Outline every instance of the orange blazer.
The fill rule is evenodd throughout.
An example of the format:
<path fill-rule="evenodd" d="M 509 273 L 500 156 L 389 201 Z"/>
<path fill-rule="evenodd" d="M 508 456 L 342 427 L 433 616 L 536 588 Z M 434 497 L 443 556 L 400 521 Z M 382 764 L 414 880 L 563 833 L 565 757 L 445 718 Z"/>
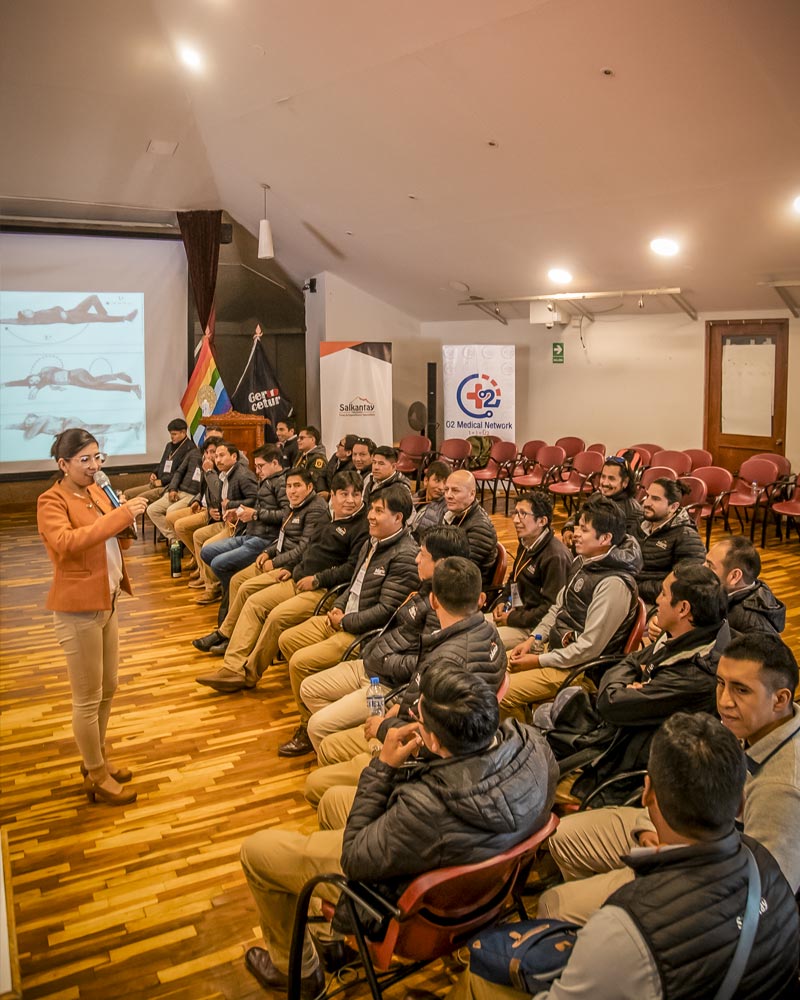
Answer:
<path fill-rule="evenodd" d="M 88 487 L 92 503 L 77 495 L 60 480 L 38 497 L 37 518 L 38 529 L 54 568 L 53 582 L 46 603 L 47 608 L 54 611 L 79 612 L 110 610 L 111 600 L 105 542 L 133 523 L 133 517 L 127 507 L 114 508 L 102 490 L 93 484 Z M 122 589 L 131 594 L 130 582 L 123 562 Z M 131 542 L 117 540 L 121 548 L 127 548 Z M 96 507 L 104 514 L 98 517 Z"/>

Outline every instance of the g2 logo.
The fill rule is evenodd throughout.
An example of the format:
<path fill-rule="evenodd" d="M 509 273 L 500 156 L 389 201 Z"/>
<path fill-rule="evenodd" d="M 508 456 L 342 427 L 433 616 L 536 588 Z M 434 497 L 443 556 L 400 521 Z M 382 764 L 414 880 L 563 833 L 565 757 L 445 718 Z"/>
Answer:
<path fill-rule="evenodd" d="M 459 385 L 456 394 L 456 399 L 459 407 L 467 416 L 480 419 L 487 419 L 493 417 L 501 404 L 502 391 L 496 381 L 487 374 L 473 373 L 464 378 Z"/>

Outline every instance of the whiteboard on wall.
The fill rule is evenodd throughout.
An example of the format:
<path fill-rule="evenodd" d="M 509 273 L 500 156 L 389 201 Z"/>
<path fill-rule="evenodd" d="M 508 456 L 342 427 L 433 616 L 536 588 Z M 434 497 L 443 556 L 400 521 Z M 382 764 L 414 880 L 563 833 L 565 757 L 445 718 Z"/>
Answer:
<path fill-rule="evenodd" d="M 745 343 L 735 341 L 723 343 L 722 370 L 721 430 L 723 434 L 770 437 L 773 429 L 775 366 L 776 350 L 775 343 Z"/>

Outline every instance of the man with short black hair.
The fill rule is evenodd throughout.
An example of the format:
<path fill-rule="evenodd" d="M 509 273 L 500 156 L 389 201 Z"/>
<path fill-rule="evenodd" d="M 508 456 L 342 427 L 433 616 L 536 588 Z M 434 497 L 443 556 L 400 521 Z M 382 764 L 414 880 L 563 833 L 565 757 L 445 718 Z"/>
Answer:
<path fill-rule="evenodd" d="M 366 437 L 358 437 L 353 445 L 352 456 L 353 465 L 362 477 L 362 483 L 371 472 L 372 460 L 376 446 L 374 441 Z"/>
<path fill-rule="evenodd" d="M 190 506 L 199 494 L 201 485 L 201 470 L 202 456 L 200 450 L 192 444 L 178 464 L 174 467 L 174 471 L 162 496 L 149 504 L 146 511 L 147 516 L 169 545 L 176 537 L 173 525 L 169 517 Z"/>
<path fill-rule="evenodd" d="M 148 483 L 142 486 L 130 488 L 123 491 L 118 491 L 121 500 L 144 495 L 149 504 L 161 497 L 168 488 L 174 475 L 187 453 L 195 447 L 194 443 L 188 435 L 188 425 L 184 419 L 176 418 L 168 422 L 169 442 L 165 447 L 158 465 L 150 475 Z"/>
<path fill-rule="evenodd" d="M 250 836 L 242 845 L 241 860 L 247 882 L 258 907 L 265 948 L 250 948 L 245 957 L 247 967 L 265 989 L 286 989 L 290 939 L 298 893 L 307 879 L 318 873 L 343 872 L 347 878 L 377 884 L 397 899 L 412 878 L 429 870 L 487 860 L 525 840 L 546 822 L 553 801 L 557 768 L 545 743 L 529 728 L 510 720 L 498 728 L 497 701 L 492 687 L 447 660 L 433 665 L 422 680 L 418 721 L 394 730 L 361 777 L 346 829 L 317 831 L 308 836 L 276 827 Z M 324 976 L 309 935 L 303 945 L 302 997 L 317 997 L 324 985 Z M 422 746 L 430 758 L 417 766 L 406 766 Z"/>
<path fill-rule="evenodd" d="M 292 739 L 279 748 L 280 756 L 297 756 L 312 752 L 313 748 L 307 734 L 307 724 L 310 714 L 300 695 L 300 685 L 305 677 L 339 663 L 347 647 L 361 634 L 386 625 L 402 602 L 418 585 L 415 559 L 418 548 L 405 525 L 412 508 L 410 493 L 406 487 L 395 484 L 383 490 L 371 501 L 368 516 L 370 539 L 362 546 L 356 567 L 347 590 L 338 598 L 327 615 L 314 617 L 284 632 L 279 641 L 280 648 L 289 663 L 289 676 L 302 721 Z"/>
<path fill-rule="evenodd" d="M 368 504 L 380 491 L 393 485 L 404 485 L 410 492 L 411 485 L 408 479 L 401 473 L 396 470 L 398 455 L 397 450 L 389 446 L 380 446 L 375 448 L 372 457 L 371 470 L 364 478 L 363 496 Z"/>
<path fill-rule="evenodd" d="M 598 489 L 590 495 L 589 500 L 605 497 L 616 503 L 623 515 L 625 522 L 626 533 L 633 535 L 642 515 L 642 505 L 635 499 L 636 483 L 634 475 L 625 458 L 620 456 L 607 456 L 601 471 Z M 567 547 L 572 547 L 576 520 L 573 516 L 567 520 L 562 530 L 562 539 Z"/>
<path fill-rule="evenodd" d="M 553 501 L 546 493 L 534 492 L 527 495 L 517 495 L 512 521 L 519 543 L 509 578 L 492 612 L 492 617 L 506 650 L 511 650 L 529 637 L 531 628 L 542 619 L 566 583 L 572 561 L 571 553 L 551 529 Z"/>
<path fill-rule="evenodd" d="M 747 774 L 744 756 L 731 732 L 710 716 L 677 714 L 668 719 L 655 735 L 650 751 L 643 801 L 652 822 L 651 840 L 620 859 L 632 872 L 582 927 L 563 972 L 547 991 L 536 993 L 536 1000 L 666 1000 L 672 997 L 717 997 L 730 970 L 749 911 L 750 853 L 754 857 L 760 882 L 754 939 L 739 978 L 724 995 L 765 1000 L 796 997 L 799 923 L 797 907 L 790 888 L 770 853 L 749 834 L 740 835 L 735 825 Z M 530 995 L 473 978 L 451 994 L 476 1000 L 521 999 Z M 591 817 L 595 809 L 575 816 Z"/>
<path fill-rule="evenodd" d="M 326 472 L 326 481 L 329 488 L 334 476 L 339 472 L 349 471 L 355 468 L 352 459 L 352 452 L 354 444 L 358 439 L 356 435 L 352 434 L 347 434 L 341 438 L 332 457 L 328 461 Z"/>
<path fill-rule="evenodd" d="M 321 443 L 321 433 L 316 427 L 310 425 L 300 428 L 297 437 L 297 444 L 298 452 L 292 467 L 308 469 L 312 476 L 315 489 L 319 495 L 327 492 L 326 474 L 327 466 L 327 458 L 325 449 Z"/>
<path fill-rule="evenodd" d="M 578 554 L 571 567 L 568 580 L 543 618 L 531 628 L 530 638 L 513 649 L 509 655 L 510 687 L 501 707 L 503 711 L 524 721 L 530 706 L 551 700 L 564 680 L 567 671 L 605 655 L 622 653 L 638 612 L 638 596 L 635 575 L 641 567 L 641 553 L 637 542 L 625 532 L 624 516 L 618 505 L 604 496 L 585 502 L 575 529 L 575 547 Z M 550 647 L 545 653 L 532 652 L 536 634 Z"/>
<path fill-rule="evenodd" d="M 731 629 L 736 633 L 745 633 L 753 631 L 780 633 L 784 630 L 786 618 L 786 606 L 772 592 L 768 585 L 758 578 L 761 570 L 761 562 L 759 554 L 748 538 L 739 535 L 726 538 L 712 546 L 706 559 L 706 564 L 719 578 L 728 595 L 728 618 Z"/>
<path fill-rule="evenodd" d="M 409 526 L 415 538 L 419 540 L 428 529 L 440 523 L 442 519 L 442 512 L 440 504 L 444 497 L 444 492 L 447 478 L 452 470 L 447 461 L 437 460 L 428 465 L 424 472 L 422 487 L 413 497 L 414 511 L 409 521 Z"/>
<path fill-rule="evenodd" d="M 475 478 L 469 470 L 462 469 L 453 472 L 448 476 L 445 486 L 444 499 L 436 505 L 441 523 L 455 525 L 465 531 L 470 545 L 470 557 L 480 570 L 484 587 L 488 587 L 491 582 L 497 557 L 497 533 L 491 520 L 476 497 L 477 491 Z"/>
<path fill-rule="evenodd" d="M 293 468 L 298 452 L 296 425 L 296 420 L 292 417 L 288 417 L 284 419 L 277 421 L 275 428 L 275 432 L 282 455 L 282 463 L 285 469 Z"/>

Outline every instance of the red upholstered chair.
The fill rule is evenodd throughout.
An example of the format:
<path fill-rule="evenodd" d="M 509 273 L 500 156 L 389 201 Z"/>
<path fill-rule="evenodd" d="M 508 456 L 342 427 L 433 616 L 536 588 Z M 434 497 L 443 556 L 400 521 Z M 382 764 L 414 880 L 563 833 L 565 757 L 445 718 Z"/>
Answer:
<path fill-rule="evenodd" d="M 576 456 L 580 452 L 585 450 L 585 444 L 584 440 L 578 437 L 567 436 L 556 440 L 555 445 L 564 449 L 566 456 L 568 462 Z"/>
<path fill-rule="evenodd" d="M 514 471 L 514 475 L 521 475 L 526 473 L 535 465 L 538 453 L 540 449 L 546 446 L 546 442 L 543 440 L 536 439 L 524 443 L 520 452 L 517 458 L 517 464 Z"/>
<path fill-rule="evenodd" d="M 480 499 L 483 504 L 485 486 L 490 484 L 492 495 L 492 514 L 496 509 L 496 502 L 498 485 L 502 484 L 506 495 L 506 511 L 508 506 L 508 496 L 517 456 L 517 447 L 514 442 L 502 441 L 496 441 L 491 448 L 489 460 L 486 467 L 473 472 L 476 481 L 480 488 Z"/>
<path fill-rule="evenodd" d="M 538 451 L 536 464 L 527 472 L 522 475 L 514 475 L 512 481 L 516 490 L 531 489 L 548 486 L 549 482 L 558 480 L 566 456 L 563 448 L 559 446 L 545 446 Z M 506 498 L 506 515 L 508 515 L 508 492 Z"/>
<path fill-rule="evenodd" d="M 646 493 L 648 487 L 655 479 L 662 478 L 676 479 L 679 478 L 675 471 L 671 467 L 653 465 L 644 470 L 640 478 L 637 497 L 641 500 Z"/>
<path fill-rule="evenodd" d="M 663 450 L 652 454 L 652 465 L 672 468 L 678 477 L 690 474 L 692 465 L 691 458 L 685 452 L 670 450 Z"/>
<path fill-rule="evenodd" d="M 729 470 L 716 466 L 698 467 L 693 472 L 693 477 L 700 479 L 706 484 L 707 492 L 707 500 L 701 509 L 700 518 L 706 520 L 706 548 L 709 548 L 713 521 L 715 517 L 722 515 L 725 529 L 729 531 L 727 499 L 733 486 L 733 475 Z"/>
<path fill-rule="evenodd" d="M 289 962 L 289 1000 L 300 1000 L 302 955 L 310 898 L 319 884 L 326 883 L 340 889 L 353 928 L 366 980 L 373 998 L 380 1000 L 384 989 L 415 973 L 431 961 L 456 951 L 478 932 L 495 923 L 513 899 L 521 916 L 526 912 L 517 894 L 524 884 L 540 846 L 557 829 L 558 819 L 552 814 L 543 827 L 511 849 L 481 863 L 443 868 L 417 876 L 407 887 L 396 904 L 385 899 L 369 886 L 359 882 L 350 882 L 342 874 L 320 875 L 307 882 L 298 898 Z M 368 912 L 373 918 L 385 922 L 380 940 L 368 940 L 358 913 L 359 908 Z M 394 957 L 403 963 L 399 969 L 391 967 Z M 329 904 L 323 904 L 325 915 L 332 913 Z"/>
<path fill-rule="evenodd" d="M 489 610 L 502 591 L 508 565 L 508 560 L 507 551 L 501 542 L 497 542 L 496 556 L 491 579 L 487 587 L 483 588 L 487 598 L 484 605 L 484 610 Z"/>
<path fill-rule="evenodd" d="M 549 491 L 563 499 L 569 515 L 579 507 L 581 498 L 590 493 L 596 488 L 598 477 L 603 468 L 604 456 L 598 452 L 582 451 L 574 457 L 571 468 L 567 474 L 567 478 L 551 483 L 548 487 Z"/>
<path fill-rule="evenodd" d="M 590 452 L 596 452 L 601 455 L 605 457 L 606 453 L 606 446 L 601 443 L 594 443 L 589 445 L 586 450 Z"/>
<path fill-rule="evenodd" d="M 765 509 L 771 499 L 772 489 L 777 483 L 779 476 L 778 465 L 771 459 L 751 458 L 743 462 L 733 488 L 728 498 L 728 509 L 733 508 L 742 530 L 745 526 L 740 513 L 741 509 L 753 511 L 750 527 L 751 542 L 754 537 L 755 525 L 760 507 Z"/>
<path fill-rule="evenodd" d="M 642 448 L 643 449 L 648 452 L 651 457 L 657 452 L 664 450 L 663 446 L 661 445 L 650 443 L 643 443 L 630 446 L 641 453 Z"/>
<path fill-rule="evenodd" d="M 419 434 L 405 436 L 400 442 L 398 447 L 399 455 L 396 469 L 406 475 L 414 474 L 419 486 L 420 469 L 423 463 L 431 454 L 431 442 L 429 438 Z"/>
<path fill-rule="evenodd" d="M 761 547 L 765 547 L 768 514 L 774 514 L 778 537 L 782 542 L 781 520 L 782 516 L 787 516 L 787 538 L 789 538 L 793 523 L 800 539 L 800 484 L 795 476 L 794 483 L 790 487 L 790 495 L 788 499 L 773 501 L 765 513 L 763 521 Z"/>
<path fill-rule="evenodd" d="M 778 470 L 778 479 L 791 476 L 791 461 L 783 455 L 775 453 L 760 453 L 751 457 L 771 461 L 775 464 Z"/>
<path fill-rule="evenodd" d="M 703 508 L 706 502 L 708 492 L 706 483 L 701 479 L 691 476 L 685 476 L 680 478 L 680 482 L 689 488 L 689 492 L 684 495 L 681 500 L 681 506 L 687 510 L 694 521 L 699 531 L 700 524 Z"/>
<path fill-rule="evenodd" d="M 453 438 L 443 440 L 437 453 L 437 457 L 450 462 L 455 470 L 462 467 L 471 454 L 471 447 L 470 442 L 464 439 Z"/>
<path fill-rule="evenodd" d="M 713 465 L 713 454 L 705 449 L 684 449 L 684 453 L 689 455 L 692 463 L 691 470 L 701 467 L 707 467 Z"/>

